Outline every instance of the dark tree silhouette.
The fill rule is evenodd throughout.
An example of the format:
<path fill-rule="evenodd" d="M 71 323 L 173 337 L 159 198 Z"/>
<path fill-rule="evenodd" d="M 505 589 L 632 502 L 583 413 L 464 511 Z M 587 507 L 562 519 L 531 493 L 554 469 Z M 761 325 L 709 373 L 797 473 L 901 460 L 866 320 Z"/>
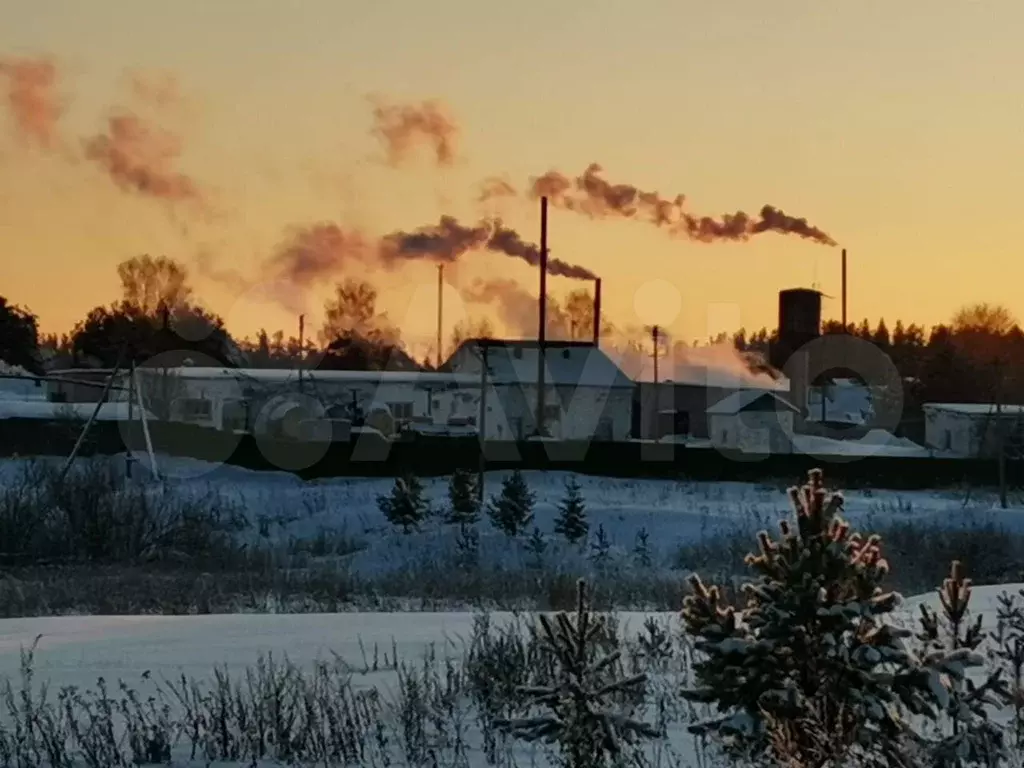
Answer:
<path fill-rule="evenodd" d="M 37 319 L 31 312 L 18 306 L 10 304 L 4 297 L 0 296 L 0 359 L 12 365 L 20 366 L 32 372 L 41 373 Z"/>

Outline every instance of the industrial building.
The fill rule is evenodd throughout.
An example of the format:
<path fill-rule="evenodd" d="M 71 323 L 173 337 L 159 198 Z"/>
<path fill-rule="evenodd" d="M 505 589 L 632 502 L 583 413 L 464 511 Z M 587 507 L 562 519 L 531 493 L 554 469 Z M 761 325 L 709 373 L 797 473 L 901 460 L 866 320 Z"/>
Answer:
<path fill-rule="evenodd" d="M 747 389 L 735 392 L 708 408 L 708 415 L 712 446 L 716 448 L 754 454 L 768 454 L 787 453 L 792 451 L 793 426 L 794 416 L 800 411 L 785 398 L 772 391 Z"/>
<path fill-rule="evenodd" d="M 625 440 L 629 435 L 634 384 L 600 348 L 589 342 L 545 341 L 542 371 L 539 342 L 532 340 L 469 339 L 462 343 L 443 366 L 444 370 L 476 380 L 478 393 L 482 382 L 486 382 L 487 404 L 484 427 L 485 439 L 500 440 L 523 439 L 538 434 L 538 381 L 543 378 L 543 435 L 560 440 Z M 480 369 L 486 360 L 486 374 Z"/>
<path fill-rule="evenodd" d="M 991 458 L 998 455 L 1000 443 L 1004 445 L 1008 454 L 1019 456 L 1024 445 L 1024 405 L 998 405 L 986 403 L 928 403 L 923 405 L 925 421 L 925 446 L 939 455 L 961 458 Z"/>
<path fill-rule="evenodd" d="M 338 431 L 353 425 L 371 424 L 380 431 L 393 433 L 418 422 L 434 423 L 456 410 L 443 402 L 457 397 L 459 386 L 477 382 L 456 375 L 428 372 L 357 371 L 184 367 L 172 369 L 136 368 L 137 382 L 148 408 L 160 418 L 230 431 L 264 433 L 287 432 L 296 437 L 302 436 L 303 423 L 314 422 L 322 430 L 325 423 L 331 425 L 335 439 L 340 438 Z M 119 398 L 127 398 L 128 375 L 118 376 Z"/>

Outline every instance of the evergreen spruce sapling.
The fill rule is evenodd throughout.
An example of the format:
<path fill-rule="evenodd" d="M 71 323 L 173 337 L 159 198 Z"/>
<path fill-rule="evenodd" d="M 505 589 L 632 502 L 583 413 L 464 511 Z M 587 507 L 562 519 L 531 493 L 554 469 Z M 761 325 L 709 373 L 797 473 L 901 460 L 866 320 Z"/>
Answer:
<path fill-rule="evenodd" d="M 586 511 L 581 489 L 575 478 L 570 476 L 565 485 L 566 492 L 558 508 L 559 512 L 554 524 L 554 532 L 562 536 L 571 544 L 575 544 L 586 538 L 589 531 L 589 525 L 586 519 Z"/>
<path fill-rule="evenodd" d="M 479 518 L 479 498 L 476 474 L 467 470 L 458 468 L 449 479 L 448 490 L 449 506 L 447 511 L 446 522 L 465 526 L 475 524 Z"/>
<path fill-rule="evenodd" d="M 1008 682 L 1010 702 L 1013 712 L 1012 719 L 1013 747 L 1019 751 L 1024 742 L 1024 608 L 1018 600 L 1018 596 L 1024 596 L 1023 589 L 1016 596 L 1005 592 L 997 596 L 997 626 L 990 638 L 995 646 L 991 653 L 993 660 L 1008 673 Z"/>
<path fill-rule="evenodd" d="M 539 570 L 543 565 L 543 556 L 547 548 L 547 543 L 539 528 L 535 526 L 530 536 L 525 545 L 526 549 L 532 556 L 532 566 Z"/>
<path fill-rule="evenodd" d="M 611 556 L 611 542 L 602 524 L 599 524 L 595 534 L 594 542 L 591 545 L 590 560 L 597 569 L 602 570 L 608 566 Z"/>
<path fill-rule="evenodd" d="M 577 604 L 574 617 L 561 612 L 552 619 L 543 615 L 539 618 L 541 642 L 545 651 L 555 658 L 556 678 L 552 685 L 523 688 L 519 691 L 528 697 L 525 705 L 528 712 L 543 708 L 549 712 L 516 719 L 497 720 L 495 724 L 523 741 L 557 743 L 568 768 L 601 768 L 621 758 L 624 752 L 623 746 L 636 743 L 640 737 L 657 738 L 663 734 L 649 724 L 632 718 L 629 714 L 612 710 L 613 698 L 632 698 L 642 693 L 647 680 L 644 673 L 621 679 L 616 675 L 616 668 L 621 658 L 621 650 L 604 655 L 599 649 L 602 634 L 606 629 L 604 619 L 591 613 L 587 601 L 585 581 L 577 581 Z"/>
<path fill-rule="evenodd" d="M 950 678 L 941 680 L 942 685 L 936 689 L 940 696 L 943 715 L 934 724 L 938 738 L 925 745 L 933 766 L 993 765 L 1005 757 L 1002 729 L 989 720 L 988 710 L 1001 707 L 1010 697 L 1009 689 L 1002 677 L 1002 669 L 996 668 L 978 685 L 968 678 Z M 969 606 L 972 592 L 970 579 L 964 578 L 960 561 L 953 561 L 949 576 L 938 591 L 941 610 L 941 615 L 924 604 L 920 605 L 920 631 L 917 638 L 922 642 L 924 655 L 936 652 L 971 653 L 971 666 L 982 666 L 983 660 L 977 651 L 986 638 L 982 628 L 982 615 L 969 621 Z"/>
<path fill-rule="evenodd" d="M 489 506 L 489 513 L 494 526 L 510 537 L 518 536 L 532 523 L 535 497 L 530 490 L 521 472 L 517 470 L 503 481 L 500 495 L 492 499 Z"/>
<path fill-rule="evenodd" d="M 649 539 L 649 535 L 646 528 L 642 528 L 636 533 L 633 552 L 635 564 L 641 568 L 650 568 L 653 563 Z"/>
<path fill-rule="evenodd" d="M 377 497 L 378 506 L 389 522 L 397 526 L 401 526 L 404 533 L 408 533 L 419 526 L 429 512 L 427 504 L 423 496 L 423 488 L 418 478 L 410 474 L 403 477 L 396 478 L 390 495 Z"/>
<path fill-rule="evenodd" d="M 821 470 L 811 470 L 807 485 L 789 490 L 794 519 L 781 521 L 781 540 L 773 540 L 766 531 L 758 534 L 759 552 L 746 556 L 747 565 L 759 578 L 743 586 L 743 602 L 737 605 L 724 604 L 717 586 L 706 586 L 697 575 L 691 576 L 692 594 L 685 598 L 681 617 L 700 657 L 694 667 L 697 686 L 684 692 L 685 698 L 715 706 L 720 716 L 690 728 L 694 732 L 712 735 L 732 754 L 754 760 L 808 767 L 854 760 L 863 763 L 907 765 L 907 747 L 915 738 L 906 721 L 909 714 L 934 720 L 944 700 L 944 680 L 960 680 L 970 659 L 966 653 L 936 651 L 921 661 L 904 643 L 913 633 L 885 621 L 900 601 L 899 595 L 882 589 L 888 570 L 879 538 L 852 533 L 849 524 L 840 518 L 843 496 L 825 492 Z"/>

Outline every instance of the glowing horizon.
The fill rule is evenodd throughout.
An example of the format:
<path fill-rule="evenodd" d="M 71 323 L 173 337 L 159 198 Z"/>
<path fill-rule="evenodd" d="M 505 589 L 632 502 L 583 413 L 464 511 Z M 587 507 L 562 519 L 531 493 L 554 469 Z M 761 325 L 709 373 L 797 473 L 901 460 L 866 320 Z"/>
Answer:
<path fill-rule="evenodd" d="M 13 9 L 0 37 L 0 62 L 52 56 L 60 98 L 56 142 L 47 143 L 39 124 L 17 125 L 6 99 L 0 124 L 0 224 L 5 246 L 1 295 L 38 315 L 42 332 L 67 333 L 92 307 L 118 298 L 116 263 L 141 254 L 167 255 L 188 266 L 199 298 L 238 338 L 295 326 L 294 309 L 269 300 L 258 285 L 235 291 L 201 273 L 198 255 L 252 279 L 293 228 L 330 222 L 373 238 L 434 224 L 446 213 L 469 225 L 496 214 L 528 241 L 537 242 L 537 205 L 523 193 L 530 179 L 556 169 L 573 179 L 597 162 L 608 180 L 659 193 L 666 202 L 683 193 L 689 211 L 716 218 L 742 209 L 755 218 L 766 203 L 807 221 L 839 242 L 834 248 L 793 235 L 758 234 L 747 242 L 702 243 L 617 214 L 594 218 L 553 205 L 550 218 L 550 254 L 603 277 L 603 314 L 618 327 L 642 326 L 663 313 L 668 330 L 688 342 L 743 328 L 775 327 L 778 290 L 814 284 L 836 300 L 825 302 L 824 319 L 838 319 L 839 248 L 849 252 L 849 321 L 943 323 L 963 304 L 989 300 L 1024 316 L 1024 302 L 1012 291 L 1019 269 L 1005 223 L 1016 216 L 1014 192 L 1024 158 L 1019 101 L 1004 79 L 1024 61 L 1010 31 L 1024 20 L 1024 9 L 1008 2 L 937 9 L 919 2 L 766 11 L 753 3 L 687 10 L 652 0 L 655 13 L 568 3 L 555 9 L 530 1 L 513 12 L 452 0 L 430 10 L 397 1 L 355 10 L 316 0 L 296 9 L 265 2 L 247 4 L 244 25 L 232 9 L 185 2 L 157 9 L 111 0 L 100 10 L 49 0 Z M 411 345 L 435 339 L 436 271 L 423 261 L 384 271 L 353 262 L 336 276 L 368 278 L 380 291 L 380 304 Z M 374 110 L 437 99 L 457 128 L 448 142 L 415 141 L 391 157 L 373 134 Z M 521 259 L 476 251 L 452 269 L 465 284 L 476 277 L 512 279 L 535 296 L 537 270 Z M 154 159 L 167 172 L 156 180 L 126 173 L 117 146 L 139 146 L 140 125 L 111 114 L 119 108 L 165 134 Z M 445 340 L 462 317 L 483 315 L 480 305 L 461 308 L 456 290 L 445 293 Z M 495 49 L 483 30 L 523 28 L 537 29 L 522 46 Z M 307 327 L 317 328 L 329 282 L 318 277 L 306 292 Z M 506 178 L 521 194 L 478 203 L 479 184 L 492 176 Z M 681 301 L 636 298 L 660 280 L 677 287 Z M 553 277 L 548 285 L 555 296 L 592 285 Z M 711 318 L 720 306 L 733 306 L 729 329 Z M 435 114 L 421 119 L 445 136 L 445 117 Z"/>

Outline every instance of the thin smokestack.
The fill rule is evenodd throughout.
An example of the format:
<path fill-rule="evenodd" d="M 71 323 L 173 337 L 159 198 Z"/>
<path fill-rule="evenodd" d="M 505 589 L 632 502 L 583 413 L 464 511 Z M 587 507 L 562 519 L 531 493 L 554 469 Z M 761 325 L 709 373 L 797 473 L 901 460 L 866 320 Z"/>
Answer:
<path fill-rule="evenodd" d="M 841 280 L 841 296 L 843 332 L 847 332 L 847 253 L 844 247 L 841 256 L 842 271 Z"/>
<path fill-rule="evenodd" d="M 537 433 L 542 436 L 545 434 L 544 425 L 545 399 L 545 360 L 547 289 L 547 223 L 548 199 L 545 195 L 540 198 L 541 210 L 541 225 L 539 258 L 540 280 L 538 342 L 537 411 L 536 417 Z"/>
<path fill-rule="evenodd" d="M 601 319 L 602 281 L 600 277 L 595 280 L 595 291 L 593 305 L 594 324 L 593 327 L 593 343 L 595 347 L 599 346 L 601 331 Z"/>

